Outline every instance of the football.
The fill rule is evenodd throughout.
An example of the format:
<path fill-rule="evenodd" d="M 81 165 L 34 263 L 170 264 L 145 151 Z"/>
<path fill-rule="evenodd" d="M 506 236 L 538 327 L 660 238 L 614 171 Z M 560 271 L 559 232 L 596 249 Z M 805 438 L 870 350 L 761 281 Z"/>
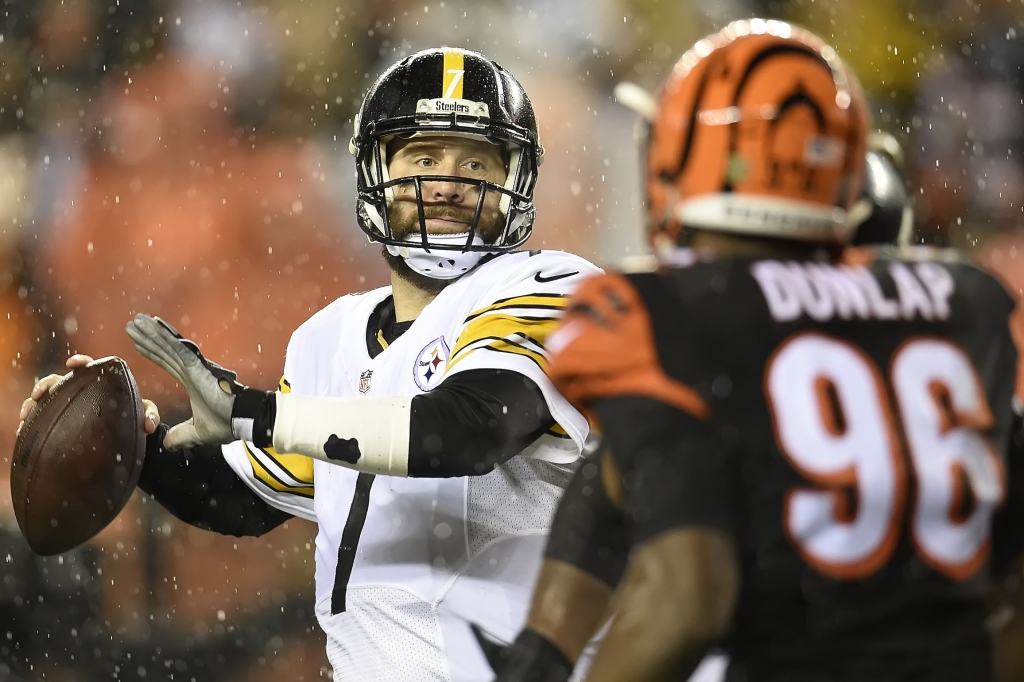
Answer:
<path fill-rule="evenodd" d="M 11 488 L 14 511 L 20 529 L 32 550 L 41 555 L 53 555 L 70 550 L 97 534 L 113 520 L 128 501 L 138 482 L 145 454 L 144 410 L 136 383 L 125 361 L 116 356 L 97 360 L 74 371 L 54 386 L 27 417 L 15 444 L 12 460 Z"/>

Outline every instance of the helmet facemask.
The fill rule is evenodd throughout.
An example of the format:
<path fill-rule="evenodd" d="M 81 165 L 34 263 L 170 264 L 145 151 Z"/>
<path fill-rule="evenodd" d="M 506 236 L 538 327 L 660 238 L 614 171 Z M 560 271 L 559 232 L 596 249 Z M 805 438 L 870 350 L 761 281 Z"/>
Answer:
<path fill-rule="evenodd" d="M 535 167 L 522 143 L 529 140 L 501 139 L 475 132 L 442 132 L 430 115 L 417 117 L 411 126 L 386 125 L 367 131 L 365 142 L 357 154 L 358 193 L 358 215 L 360 226 L 370 239 L 385 244 L 392 255 L 403 256 L 415 270 L 430 277 L 445 279 L 457 277 L 470 269 L 486 254 L 513 250 L 522 245 L 531 235 L 535 214 L 532 196 L 536 178 Z M 391 178 L 388 168 L 388 146 L 398 138 L 413 138 L 426 136 L 467 137 L 501 145 L 505 151 L 506 176 L 503 184 L 468 177 L 430 174 Z M 436 211 L 424 203 L 424 186 L 438 182 L 461 185 L 471 198 L 472 214 L 463 213 L 468 219 L 468 231 L 457 234 L 430 234 L 426 222 Z M 396 193 L 404 192 L 415 196 L 417 230 L 403 233 L 395 221 Z M 453 114 L 443 117 L 448 124 L 457 116 Z M 495 198 L 497 202 L 495 208 L 488 208 Z M 493 212 L 494 225 L 488 212 Z M 445 213 L 463 212 L 456 209 Z"/>
<path fill-rule="evenodd" d="M 403 258 L 418 272 L 432 278 L 452 279 L 468 271 L 486 254 L 517 250 L 531 234 L 535 216 L 533 193 L 543 155 L 536 119 L 528 96 L 516 79 L 498 64 L 480 54 L 459 48 L 442 47 L 424 50 L 399 61 L 381 75 L 367 93 L 356 117 L 350 150 L 356 158 L 358 224 L 370 240 L 383 243 L 391 254 Z M 485 179 L 437 174 L 423 175 L 408 171 L 407 177 L 396 178 L 388 171 L 389 151 L 396 153 L 394 141 L 422 137 L 465 138 L 501 146 L 505 173 L 486 172 Z M 466 191 L 460 200 L 445 187 L 445 199 L 437 201 L 434 182 L 460 186 Z M 432 218 L 449 218 L 451 233 L 431 234 L 427 226 Z"/>

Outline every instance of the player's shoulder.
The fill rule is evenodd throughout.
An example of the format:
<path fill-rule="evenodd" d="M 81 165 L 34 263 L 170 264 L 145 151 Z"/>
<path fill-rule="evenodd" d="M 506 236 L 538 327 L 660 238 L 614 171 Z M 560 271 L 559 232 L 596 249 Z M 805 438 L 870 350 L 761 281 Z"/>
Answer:
<path fill-rule="evenodd" d="M 378 304 L 391 293 L 391 286 L 386 286 L 367 291 L 349 294 L 340 297 L 315 313 L 298 327 L 292 334 L 292 343 L 302 343 L 307 344 L 321 338 L 337 339 L 340 329 L 352 327 L 353 321 L 361 315 L 366 319 Z"/>
<path fill-rule="evenodd" d="M 662 310 L 659 304 L 669 303 L 672 293 L 662 275 L 654 272 L 637 272 L 625 273 L 612 271 L 588 278 L 574 294 L 563 326 L 549 337 L 548 347 L 552 354 L 549 376 L 559 389 L 573 404 L 584 408 L 596 399 L 618 395 L 647 396 L 673 405 L 701 419 L 709 418 L 709 409 L 704 399 L 688 386 L 672 378 L 672 368 L 661 362 L 677 356 L 675 352 L 665 353 L 664 341 L 670 340 L 673 351 L 684 347 L 686 335 L 674 333 L 683 318 L 678 307 Z"/>
<path fill-rule="evenodd" d="M 990 272 L 982 267 L 961 250 L 921 245 L 901 246 L 880 245 L 869 247 L 852 247 L 847 249 L 843 260 L 855 263 L 859 262 L 884 266 L 894 263 L 902 263 L 908 265 L 927 264 L 944 268 L 956 276 L 975 278 L 980 282 L 985 281 L 1001 285 Z"/>
<path fill-rule="evenodd" d="M 749 299 L 754 304 L 760 303 L 761 299 L 751 274 L 752 259 L 718 259 L 702 256 L 690 249 L 676 248 L 646 259 L 633 259 L 623 264 L 619 275 L 637 294 L 647 307 L 653 310 L 666 306 L 690 318 L 691 322 L 710 319 L 720 323 L 727 317 L 729 312 L 744 309 L 743 301 Z"/>
<path fill-rule="evenodd" d="M 975 319 L 978 314 L 1004 317 L 1013 309 L 1015 300 L 1000 279 L 957 250 L 922 247 L 860 247 L 847 249 L 837 261 L 792 261 L 758 258 L 703 259 L 683 248 L 659 257 L 658 269 L 627 274 L 628 279 L 649 305 L 669 304 L 677 310 L 689 310 L 691 322 L 713 318 L 715 326 L 729 326 L 730 320 L 740 325 L 749 325 L 768 304 L 790 302 L 794 310 L 805 308 L 814 309 L 818 298 L 844 298 L 842 294 L 852 287 L 868 299 L 894 294 L 901 300 L 908 290 L 925 291 L 950 303 L 953 311 L 963 311 Z"/>
<path fill-rule="evenodd" d="M 927 285 L 944 284 L 950 288 L 953 301 L 973 310 L 992 312 L 1001 316 L 1013 309 L 1016 299 L 1002 279 L 970 258 L 962 250 L 924 246 L 892 247 L 873 248 L 868 257 L 875 272 L 886 271 L 891 275 L 899 268 L 912 272 Z"/>
<path fill-rule="evenodd" d="M 575 292 L 573 305 L 589 308 L 605 306 L 622 310 L 638 306 L 645 310 L 642 317 L 670 308 L 674 317 L 687 317 L 696 320 L 708 318 L 701 310 L 715 311 L 711 318 L 721 320 L 724 312 L 721 299 L 723 295 L 734 301 L 744 296 L 755 295 L 749 276 L 749 261 L 725 260 L 713 260 L 699 257 L 692 250 L 680 248 L 657 256 L 636 257 L 616 263 L 615 269 L 597 273 L 585 279 Z"/>
<path fill-rule="evenodd" d="M 600 268 L 581 257 L 564 251 L 548 250 L 538 250 L 507 253 L 494 257 L 463 278 L 468 287 L 477 292 L 487 292 L 493 297 L 501 295 L 503 291 L 518 295 L 533 293 L 567 294 L 575 290 L 584 279 L 602 272 Z"/>

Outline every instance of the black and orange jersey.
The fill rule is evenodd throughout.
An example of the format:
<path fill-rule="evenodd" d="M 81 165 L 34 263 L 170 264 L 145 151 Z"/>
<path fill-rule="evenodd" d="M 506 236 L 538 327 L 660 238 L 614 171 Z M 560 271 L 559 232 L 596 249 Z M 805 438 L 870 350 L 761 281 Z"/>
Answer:
<path fill-rule="evenodd" d="M 734 538 L 742 566 L 742 590 L 727 648 L 732 658 L 729 680 L 952 680 L 977 682 L 991 678 L 982 594 L 992 569 L 993 546 L 1020 550 L 1024 518 L 996 518 L 1008 496 L 1021 503 L 1007 476 L 1017 353 L 1008 325 L 1014 301 L 994 278 L 965 261 L 930 258 L 910 259 L 878 254 L 870 262 L 828 263 L 741 259 L 703 262 L 654 274 L 607 275 L 589 280 L 575 297 L 563 327 L 551 338 L 553 380 L 566 397 L 597 419 L 620 471 L 635 544 L 671 527 L 696 524 L 720 529 Z"/>

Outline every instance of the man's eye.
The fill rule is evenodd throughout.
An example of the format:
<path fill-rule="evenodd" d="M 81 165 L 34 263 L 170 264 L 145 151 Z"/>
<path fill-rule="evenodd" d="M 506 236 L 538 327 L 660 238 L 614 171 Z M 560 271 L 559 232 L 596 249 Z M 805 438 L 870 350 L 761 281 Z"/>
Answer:
<path fill-rule="evenodd" d="M 481 162 L 477 161 L 469 161 L 466 165 L 468 169 L 475 172 L 479 172 L 484 170 L 484 166 Z"/>
<path fill-rule="evenodd" d="M 434 164 L 434 160 L 428 157 L 424 157 L 416 161 L 416 164 L 424 168 L 428 167 L 432 167 Z"/>

